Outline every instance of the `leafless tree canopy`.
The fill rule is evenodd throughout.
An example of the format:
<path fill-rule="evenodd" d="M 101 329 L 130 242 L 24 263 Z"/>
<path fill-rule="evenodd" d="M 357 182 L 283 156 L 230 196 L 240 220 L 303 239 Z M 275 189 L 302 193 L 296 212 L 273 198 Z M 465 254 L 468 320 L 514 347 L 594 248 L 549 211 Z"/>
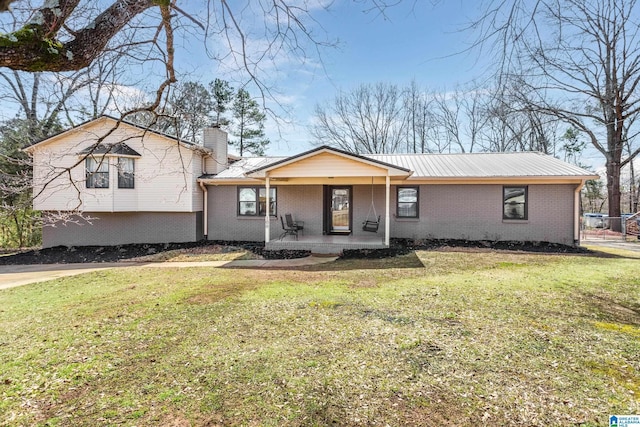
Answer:
<path fill-rule="evenodd" d="M 480 31 L 477 47 L 498 52 L 498 77 L 503 88 L 513 100 L 512 108 L 551 116 L 567 123 L 587 136 L 591 145 L 603 155 L 606 165 L 610 216 L 620 216 L 620 170 L 640 153 L 635 122 L 640 110 L 640 99 L 638 88 L 640 81 L 640 8 L 636 0 L 538 0 L 534 1 L 516 0 L 509 2 L 493 0 L 485 2 L 485 14 L 470 26 Z M 628 144 L 627 154 L 623 157 L 623 150 Z"/>
<path fill-rule="evenodd" d="M 521 151 L 537 151 L 553 155 L 559 154 L 558 135 L 560 131 L 558 119 L 547 116 L 538 111 L 512 109 L 514 99 L 492 85 L 481 87 L 473 85 L 461 86 L 451 90 L 422 88 L 415 81 L 404 87 L 386 83 L 363 85 L 350 92 L 341 92 L 330 102 L 316 107 L 314 124 L 310 130 L 318 145 L 332 145 L 345 150 L 360 153 L 386 153 L 399 152 L 422 153 L 447 153 Z"/>
<path fill-rule="evenodd" d="M 381 83 L 374 85 L 362 85 L 351 92 L 338 94 L 328 109 L 318 105 L 316 109 L 316 125 L 311 129 L 316 140 L 322 144 L 333 145 L 342 149 L 358 153 L 388 153 L 398 151 L 400 145 L 404 138 L 405 118 L 402 106 L 402 92 L 396 85 Z"/>

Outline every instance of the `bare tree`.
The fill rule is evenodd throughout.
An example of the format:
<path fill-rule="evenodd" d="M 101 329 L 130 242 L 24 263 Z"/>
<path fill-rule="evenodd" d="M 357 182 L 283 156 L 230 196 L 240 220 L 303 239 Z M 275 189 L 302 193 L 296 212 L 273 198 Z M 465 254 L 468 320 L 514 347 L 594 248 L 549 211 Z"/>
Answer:
<path fill-rule="evenodd" d="M 568 123 L 588 137 L 589 143 L 603 155 L 607 172 L 608 209 L 611 217 L 620 217 L 620 170 L 640 153 L 640 146 L 634 144 L 623 158 L 624 145 L 634 142 L 638 130 L 631 126 L 640 111 L 638 85 L 640 81 L 640 29 L 637 18 L 640 11 L 636 0 L 538 0 L 534 1 L 516 0 L 512 2 L 489 1 L 484 15 L 474 24 L 481 32 L 478 46 L 487 47 L 487 43 L 495 43 L 490 47 L 502 53 L 499 70 L 503 85 L 512 84 L 520 94 L 521 107 L 533 112 L 548 115 Z"/>
<path fill-rule="evenodd" d="M 414 153 L 427 153 L 439 150 L 434 148 L 440 140 L 436 135 L 436 119 L 433 111 L 434 95 L 419 87 L 414 79 L 404 92 L 404 102 L 403 106 L 406 114 L 406 151 Z"/>
<path fill-rule="evenodd" d="M 362 85 L 350 92 L 342 92 L 336 96 L 330 106 L 326 107 L 317 104 L 315 111 L 316 122 L 310 131 L 318 143 L 331 145 L 344 150 L 356 153 L 392 153 L 404 148 L 403 139 L 406 134 L 405 129 L 407 123 L 402 100 L 402 91 L 395 85 L 383 83 L 378 83 L 374 85 Z"/>
<path fill-rule="evenodd" d="M 442 92 L 437 95 L 435 101 L 435 114 L 437 123 L 441 130 L 441 135 L 446 139 L 448 147 L 454 147 L 452 151 L 463 152 L 473 152 L 481 145 L 482 131 L 488 124 L 488 105 L 491 97 L 485 89 L 470 86 L 469 88 L 459 88 L 452 92 Z"/>
<path fill-rule="evenodd" d="M 127 67 L 126 58 L 117 52 L 98 57 L 87 70 L 87 77 L 88 83 L 84 89 L 77 92 L 72 103 L 63 103 L 67 122 L 71 125 L 75 125 L 78 120 L 83 121 L 96 118 L 109 113 L 126 109 L 126 103 L 131 101 L 122 92 L 135 83 L 126 84 L 127 78 L 124 71 Z"/>
<path fill-rule="evenodd" d="M 522 109 L 501 102 L 494 105 L 488 110 L 486 120 L 481 130 L 482 136 L 480 145 L 484 150 L 497 152 L 510 151 L 535 151 L 551 155 L 558 155 L 558 120 L 549 117 L 539 112 Z"/>
<path fill-rule="evenodd" d="M 213 102 L 211 94 L 205 86 L 198 82 L 187 81 L 178 83 L 173 89 L 169 97 L 169 102 L 172 112 L 177 118 L 175 121 L 176 129 L 176 133 L 180 138 L 192 141 L 198 141 L 201 130 L 211 121 L 211 113 L 213 109 Z"/>

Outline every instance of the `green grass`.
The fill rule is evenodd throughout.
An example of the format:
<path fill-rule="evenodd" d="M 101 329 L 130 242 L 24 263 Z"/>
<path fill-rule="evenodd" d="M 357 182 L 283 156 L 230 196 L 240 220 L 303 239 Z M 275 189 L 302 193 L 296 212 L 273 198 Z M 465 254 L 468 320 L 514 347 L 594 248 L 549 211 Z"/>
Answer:
<path fill-rule="evenodd" d="M 527 254 L 486 251 L 453 252 L 419 252 L 391 259 L 341 261 L 299 270 L 243 270 L 200 268 L 168 269 L 122 268 L 0 291 L 0 425 L 94 426 L 99 425 L 172 426 L 207 425 L 288 426 L 361 425 L 445 425 L 608 426 L 608 414 L 640 414 L 640 271 L 638 254 L 616 251 L 600 256 Z"/>

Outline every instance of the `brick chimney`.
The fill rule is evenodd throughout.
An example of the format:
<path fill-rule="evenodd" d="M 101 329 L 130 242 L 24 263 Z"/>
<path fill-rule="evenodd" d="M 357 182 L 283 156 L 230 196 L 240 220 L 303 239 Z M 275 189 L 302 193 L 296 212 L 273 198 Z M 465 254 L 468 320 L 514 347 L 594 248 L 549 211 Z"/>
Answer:
<path fill-rule="evenodd" d="M 217 174 L 225 170 L 228 166 L 228 144 L 227 133 L 215 125 L 211 127 L 204 128 L 203 133 L 203 147 L 213 150 L 213 156 L 206 159 L 205 167 L 208 174 Z"/>

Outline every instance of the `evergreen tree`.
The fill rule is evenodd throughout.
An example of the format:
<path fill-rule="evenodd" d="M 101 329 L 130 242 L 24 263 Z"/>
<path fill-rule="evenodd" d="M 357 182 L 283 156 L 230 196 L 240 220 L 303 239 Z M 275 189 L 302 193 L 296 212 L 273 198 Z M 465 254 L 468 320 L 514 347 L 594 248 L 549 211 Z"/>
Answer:
<path fill-rule="evenodd" d="M 62 128 L 56 117 L 51 117 L 50 121 L 39 121 L 35 119 L 14 118 L 0 123 L 0 246 L 9 247 L 16 247 L 33 246 L 40 242 L 40 229 L 37 225 L 40 215 L 32 210 L 32 166 L 30 158 L 21 150 L 26 146 L 34 143 L 49 135 L 59 132 Z M 49 122 L 49 127 L 44 126 Z"/>
<path fill-rule="evenodd" d="M 230 104 L 233 99 L 233 89 L 227 81 L 216 78 L 215 80 L 209 83 L 209 93 L 211 94 L 212 104 L 212 108 L 215 118 L 215 123 L 219 126 L 229 126 L 229 120 L 221 116 L 228 110 Z"/>
<path fill-rule="evenodd" d="M 266 119 L 266 115 L 260 108 L 258 103 L 252 99 L 247 91 L 241 88 L 236 93 L 232 106 L 233 116 L 235 120 L 232 132 L 233 135 L 240 139 L 229 142 L 233 145 L 238 147 L 240 156 L 243 156 L 246 151 L 259 156 L 264 155 L 265 149 L 269 142 L 265 137 L 264 130 L 264 123 Z"/>

